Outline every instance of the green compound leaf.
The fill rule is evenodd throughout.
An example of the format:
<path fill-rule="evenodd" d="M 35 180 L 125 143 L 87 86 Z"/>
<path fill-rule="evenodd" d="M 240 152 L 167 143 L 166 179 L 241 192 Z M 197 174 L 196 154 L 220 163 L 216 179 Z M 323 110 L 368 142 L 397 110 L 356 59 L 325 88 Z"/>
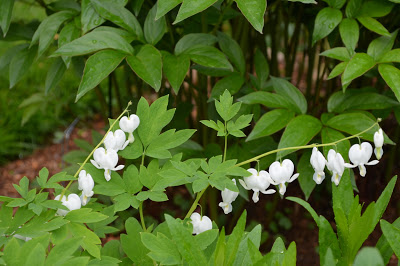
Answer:
<path fill-rule="evenodd" d="M 177 247 L 175 243 L 170 239 L 163 234 L 158 232 L 156 236 L 150 233 L 141 233 L 141 239 L 144 245 L 151 251 L 148 255 L 150 257 L 154 260 L 162 264 L 167 265 L 175 265 L 180 263 L 182 259 Z"/>
<path fill-rule="evenodd" d="M 77 101 L 88 92 L 95 87 L 112 72 L 114 71 L 125 57 L 126 55 L 117 51 L 111 50 L 104 50 L 97 53 L 88 58 L 85 67 L 84 71 L 80 85 L 78 89 L 77 96 L 75 101 Z"/>
<path fill-rule="evenodd" d="M 219 115 L 226 121 L 228 121 L 232 119 L 239 111 L 241 104 L 240 102 L 234 103 L 233 105 L 233 98 L 227 89 L 220 97 L 220 101 L 216 100 L 215 102 L 215 106 Z"/>
<path fill-rule="evenodd" d="M 154 46 L 146 44 L 140 48 L 137 54 L 132 56 L 127 56 L 126 60 L 131 68 L 136 74 L 153 88 L 157 91 L 161 88 L 162 70 L 162 61 L 161 54 Z"/>
<path fill-rule="evenodd" d="M 262 33 L 264 24 L 264 15 L 266 11 L 267 4 L 267 0 L 235 0 L 235 3 L 236 1 L 238 7 L 242 13 L 250 23 L 258 32 Z"/>

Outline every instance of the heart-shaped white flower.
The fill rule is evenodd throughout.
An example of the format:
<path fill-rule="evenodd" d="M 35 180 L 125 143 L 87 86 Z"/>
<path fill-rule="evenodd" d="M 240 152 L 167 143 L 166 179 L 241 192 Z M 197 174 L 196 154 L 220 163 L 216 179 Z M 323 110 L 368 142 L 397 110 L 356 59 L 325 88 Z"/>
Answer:
<path fill-rule="evenodd" d="M 69 210 L 69 211 L 65 210 L 59 209 L 57 212 L 58 215 L 63 216 L 64 216 L 70 211 L 80 209 L 81 207 L 81 201 L 80 197 L 76 194 L 70 194 L 66 199 L 65 195 L 64 195 L 61 200 L 62 204 L 68 208 Z M 59 200 L 60 199 L 60 195 L 55 196 L 55 200 Z"/>
<path fill-rule="evenodd" d="M 93 155 L 94 160 L 91 160 L 91 162 L 96 168 L 105 170 L 104 175 L 106 180 L 109 181 L 111 178 L 111 170 L 116 171 L 120 170 L 124 168 L 124 165 L 120 165 L 116 167 L 116 166 L 118 162 L 118 155 L 116 151 L 112 149 L 111 150 L 107 150 L 101 147 L 96 149 Z"/>
<path fill-rule="evenodd" d="M 81 190 L 82 190 L 81 201 L 84 207 L 93 195 L 94 194 L 93 190 L 94 186 L 94 181 L 91 175 L 87 173 L 86 172 L 85 170 L 81 170 L 80 174 L 79 172 L 78 185 L 78 189 Z"/>
<path fill-rule="evenodd" d="M 254 191 L 252 199 L 255 204 L 259 201 L 259 192 L 263 193 L 264 194 L 271 194 L 276 193 L 274 189 L 266 189 L 270 186 L 272 179 L 271 181 L 270 175 L 268 172 L 263 170 L 259 172 L 255 169 L 253 168 L 246 170 L 252 174 L 252 175 L 248 177 L 244 177 L 244 180 L 239 179 L 240 184 L 247 190 L 252 190 Z"/>
<path fill-rule="evenodd" d="M 225 214 L 229 214 L 232 210 L 232 202 L 235 201 L 239 194 L 239 192 L 235 192 L 226 188 L 222 191 L 221 192 L 222 202 L 219 203 L 219 205 L 223 210 Z M 236 180 L 232 178 L 232 182 L 236 185 Z"/>
<path fill-rule="evenodd" d="M 126 140 L 126 136 L 124 132 L 121 130 L 119 129 L 114 132 L 110 131 L 106 136 L 105 140 L 104 141 L 104 145 L 107 150 L 115 150 L 117 153 L 119 150 L 123 150 L 129 143 L 130 142 Z"/>
<path fill-rule="evenodd" d="M 380 128 L 376 133 L 375 131 L 374 138 L 374 143 L 375 147 L 374 152 L 377 159 L 380 160 L 383 154 L 383 149 L 384 137 L 382 129 Z"/>
<path fill-rule="evenodd" d="M 312 151 L 312 156 L 311 154 L 310 162 L 315 172 L 313 176 L 313 180 L 318 184 L 321 184 L 322 182 L 325 178 L 324 167 L 325 169 L 326 160 L 322 153 L 315 147 L 314 147 Z"/>
<path fill-rule="evenodd" d="M 332 149 L 330 149 L 327 158 L 328 158 L 327 165 L 328 170 L 332 171 L 332 176 L 331 181 L 334 182 L 336 186 L 338 186 L 344 171 L 345 167 L 345 163 L 343 158 L 341 154 L 336 152 Z"/>
<path fill-rule="evenodd" d="M 131 143 L 135 142 L 134 141 L 134 138 L 133 133 L 139 125 L 140 124 L 140 120 L 138 116 L 134 114 L 133 114 L 129 116 L 130 117 L 125 116 L 120 119 L 119 124 L 120 127 L 124 132 L 129 133 L 128 141 Z"/>
<path fill-rule="evenodd" d="M 346 167 L 353 168 L 358 166 L 359 167 L 360 175 L 364 177 L 366 174 L 366 170 L 365 165 L 375 165 L 379 163 L 379 161 L 375 160 L 368 162 L 372 155 L 373 150 L 371 144 L 367 142 L 364 142 L 360 144 L 355 144 L 350 148 L 349 153 L 349 158 L 353 165 L 349 164 L 345 164 Z"/>
<path fill-rule="evenodd" d="M 190 217 L 192 225 L 193 225 L 193 234 L 195 234 L 197 235 L 205 231 L 213 229 L 212 228 L 212 222 L 209 217 L 205 216 L 203 216 L 201 217 L 199 213 L 194 212 Z"/>
<path fill-rule="evenodd" d="M 271 180 L 273 185 L 279 185 L 279 194 L 284 195 L 286 191 L 286 182 L 289 183 L 293 182 L 300 175 L 297 173 L 293 175 L 294 169 L 294 165 L 292 161 L 288 159 L 285 159 L 281 164 L 279 161 L 273 162 L 269 168 L 269 172 Z"/>

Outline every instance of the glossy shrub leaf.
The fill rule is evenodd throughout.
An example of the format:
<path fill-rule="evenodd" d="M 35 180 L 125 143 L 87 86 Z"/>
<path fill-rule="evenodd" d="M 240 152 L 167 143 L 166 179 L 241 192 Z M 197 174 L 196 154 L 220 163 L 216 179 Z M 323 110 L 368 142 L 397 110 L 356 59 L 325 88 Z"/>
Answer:
<path fill-rule="evenodd" d="M 353 54 L 359 39 L 359 27 L 357 21 L 354 19 L 346 18 L 341 21 L 341 22 L 339 26 L 339 31 L 343 42 L 346 47 L 351 54 L 352 55 Z"/>
<path fill-rule="evenodd" d="M 340 113 L 348 110 L 368 110 L 385 109 L 394 107 L 399 105 L 398 102 L 388 97 L 378 93 L 370 92 L 361 92 L 358 90 L 352 90 L 349 92 L 347 91 L 344 93 L 340 91 L 333 94 L 330 98 L 328 102 L 328 112 L 335 112 Z"/>
<path fill-rule="evenodd" d="M 99 26 L 106 21 L 98 14 L 90 0 L 82 0 L 81 5 L 81 22 L 82 34 L 86 33 L 92 29 Z"/>
<path fill-rule="evenodd" d="M 80 37 L 80 29 L 76 27 L 75 23 L 73 22 L 71 22 L 66 25 L 63 28 L 60 32 L 58 40 L 58 47 L 60 47 L 67 43 L 71 42 L 71 41 Z M 63 61 L 64 61 L 67 68 L 69 67 L 71 60 L 71 58 L 66 56 L 62 56 Z"/>
<path fill-rule="evenodd" d="M 342 14 L 340 10 L 333 8 L 327 7 L 319 11 L 319 12 L 316 17 L 315 22 L 312 39 L 312 43 L 314 44 L 319 40 L 329 35 L 337 26 L 341 22 L 342 18 Z"/>
<path fill-rule="evenodd" d="M 245 80 L 239 73 L 235 72 L 234 73 L 225 77 L 221 79 L 216 83 L 212 89 L 211 95 L 210 99 L 218 99 L 222 95 L 225 90 L 229 91 L 231 95 L 233 95 L 238 92 L 241 88 L 245 81 Z"/>
<path fill-rule="evenodd" d="M 246 95 L 238 99 L 240 101 L 246 104 L 261 104 L 267 107 L 272 108 L 284 108 L 289 109 L 295 111 L 299 111 L 297 107 L 292 104 L 288 99 L 281 95 L 262 91 L 257 91 L 259 92 L 253 92 Z"/>
<path fill-rule="evenodd" d="M 45 93 L 47 94 L 51 89 L 55 88 L 63 76 L 66 70 L 66 67 L 64 62 L 62 58 L 56 58 L 50 68 L 47 74 L 45 82 Z"/>
<path fill-rule="evenodd" d="M 62 11 L 54 14 L 46 18 L 39 26 L 32 38 L 31 47 L 39 41 L 38 56 L 41 56 L 47 49 L 50 45 L 53 40 L 54 42 L 54 37 L 58 30 L 61 25 L 67 20 L 72 18 L 76 13 L 71 11 Z"/>
<path fill-rule="evenodd" d="M 358 15 L 362 5 L 363 1 L 361 0 L 349 0 L 346 6 L 345 13 L 348 18 L 353 18 L 357 16 Z"/>
<path fill-rule="evenodd" d="M 373 58 L 367 54 L 363 53 L 356 53 L 348 63 L 342 75 L 342 84 L 344 91 L 351 82 L 351 81 L 360 76 L 375 66 L 375 62 Z"/>
<path fill-rule="evenodd" d="M 258 32 L 262 33 L 264 24 L 264 15 L 266 10 L 267 2 L 268 1 L 262 0 L 235 0 L 236 3 L 238 7 L 242 13 L 250 23 Z"/>
<path fill-rule="evenodd" d="M 269 75 L 269 71 L 270 72 L 268 63 L 263 53 L 258 49 L 257 48 L 255 55 L 254 61 L 256 73 L 258 78 L 260 82 L 262 82 L 266 81 Z"/>
<path fill-rule="evenodd" d="M 333 68 L 328 77 L 328 80 L 336 77 L 342 74 L 344 71 L 348 63 L 349 62 L 342 62 L 338 64 Z"/>
<path fill-rule="evenodd" d="M 316 135 L 321 131 L 322 125 L 320 121 L 314 117 L 307 115 L 300 115 L 291 120 L 287 126 L 282 136 L 278 145 L 278 149 L 297 146 L 306 145 Z M 287 155 L 291 153 L 296 151 L 296 149 L 291 149 L 289 150 L 285 150 L 277 152 L 277 159 L 282 158 Z"/>
<path fill-rule="evenodd" d="M 28 47 L 30 45 L 26 44 L 20 44 L 22 45 L 17 45 L 12 47 L 0 56 L 0 71 L 7 70 L 12 59 L 17 53 L 23 49 Z"/>
<path fill-rule="evenodd" d="M 150 11 L 148 12 L 144 25 L 144 36 L 147 42 L 148 43 L 154 45 L 158 43 L 162 38 L 164 34 L 167 30 L 167 27 L 165 17 L 162 17 L 156 20 L 157 5 L 154 5 Z"/>
<path fill-rule="evenodd" d="M 298 180 L 300 187 L 303 192 L 305 196 L 305 200 L 307 201 L 312 192 L 316 185 L 315 181 L 313 180 L 313 176 L 314 172 L 315 172 L 310 163 L 311 151 L 311 149 L 304 152 L 297 165 L 297 171 L 300 175 L 299 174 Z"/>
<path fill-rule="evenodd" d="M 337 47 L 330 49 L 323 52 L 320 55 L 335 59 L 342 61 L 349 61 L 351 58 L 349 51 L 344 47 Z"/>
<path fill-rule="evenodd" d="M 14 87 L 15 84 L 20 81 L 27 72 L 34 61 L 36 54 L 37 50 L 35 45 L 35 47 L 31 47 L 30 49 L 26 48 L 21 50 L 16 54 L 13 57 L 10 63 L 9 70 L 9 74 L 10 88 Z"/>
<path fill-rule="evenodd" d="M 390 36 L 390 34 L 389 32 L 380 22 L 373 18 L 369 17 L 357 17 L 358 21 L 365 27 L 368 29 L 381 35 Z"/>
<path fill-rule="evenodd" d="M 95 9 L 99 14 L 103 18 L 110 21 L 132 33 L 138 40 L 142 41 L 144 40 L 143 33 L 141 26 L 135 16 L 128 10 L 124 6 L 116 4 L 112 1 L 108 0 L 90 0 Z"/>
<path fill-rule="evenodd" d="M 307 102 L 304 96 L 301 91 L 289 82 L 285 80 L 284 79 L 271 77 L 272 85 L 274 89 L 277 93 L 278 94 L 286 98 L 294 106 L 296 113 L 306 114 L 307 110 Z"/>
<path fill-rule="evenodd" d="M 391 65 L 385 64 L 380 64 L 378 67 L 379 72 L 382 77 L 394 93 L 398 101 L 400 101 L 400 70 L 395 67 Z"/>
<path fill-rule="evenodd" d="M 295 2 L 300 2 L 304 4 L 316 4 L 318 3 L 314 0 L 290 0 L 288 1 Z"/>
<path fill-rule="evenodd" d="M 106 49 L 112 49 L 129 54 L 133 54 L 133 48 L 123 37 L 112 31 L 92 31 L 81 37 L 76 39 L 71 42 L 64 45 L 54 52 L 52 56 L 75 56 L 87 54 Z"/>
<path fill-rule="evenodd" d="M 382 257 L 378 249 L 374 247 L 363 247 L 360 251 L 355 258 L 353 266 L 383 266 L 384 264 Z"/>
<path fill-rule="evenodd" d="M 294 116 L 294 112 L 288 110 L 282 109 L 278 109 L 265 113 L 259 120 L 256 124 L 246 140 L 247 141 L 253 140 L 259 138 L 270 135 L 282 129 L 292 120 Z"/>
<path fill-rule="evenodd" d="M 383 55 L 381 59 L 379 61 L 380 63 L 395 62 L 400 62 L 400 49 L 394 49 L 390 51 L 389 51 Z M 1 63 L 0 64 L 0 70 L 1 68 Z M 0 61 L 1 62 L 1 59 Z"/>
<path fill-rule="evenodd" d="M 232 69 L 232 65 L 229 62 L 224 54 L 216 48 L 215 47 L 207 46 L 196 46 L 184 52 L 189 56 L 192 61 L 200 65 L 213 68 Z"/>
<path fill-rule="evenodd" d="M 330 119 L 327 123 L 327 125 L 333 128 L 353 135 L 363 131 L 372 126 L 376 121 L 373 120 L 368 116 L 363 113 L 349 113 L 345 114 L 341 114 L 334 117 Z M 369 141 L 373 141 L 373 136 L 375 132 L 379 129 L 379 125 L 375 125 L 372 129 L 362 134 L 362 138 Z M 395 144 L 387 137 L 385 133 L 385 143 L 390 144 Z"/>
<path fill-rule="evenodd" d="M 346 0 L 322 0 L 327 3 L 328 3 L 329 6 L 334 8 L 341 9 L 346 2 Z"/>
<path fill-rule="evenodd" d="M 178 14 L 173 24 L 175 24 L 182 21 L 187 18 L 196 14 L 206 9 L 215 3 L 218 0 L 184 0 L 181 6 L 180 7 Z"/>
<path fill-rule="evenodd" d="M 388 53 L 392 48 L 394 44 L 394 42 L 397 36 L 398 31 L 396 30 L 390 35 L 392 36 L 382 36 L 374 40 L 370 43 L 368 47 L 367 54 L 374 58 L 375 61 L 380 61 L 383 55 Z"/>
<path fill-rule="evenodd" d="M 185 55 L 180 55 L 176 56 L 169 53 L 165 51 L 162 51 L 162 55 L 163 71 L 165 75 L 176 94 L 178 93 L 181 86 L 187 73 L 188 73 L 190 65 L 190 60 L 189 56 Z"/>
<path fill-rule="evenodd" d="M 146 45 L 142 46 L 136 54 L 137 55 L 129 56 L 126 59 L 128 63 L 131 68 L 136 74 L 153 88 L 157 91 L 160 89 L 162 76 L 162 61 L 161 54 L 153 45 Z"/>
<path fill-rule="evenodd" d="M 0 27 L 2 30 L 4 38 L 5 37 L 8 31 L 10 25 L 12 13 L 14 5 L 15 0 L 3 0 L 0 4 Z"/>
<path fill-rule="evenodd" d="M 219 31 L 217 35 L 218 39 L 218 42 L 221 49 L 228 57 L 238 71 L 243 75 L 245 72 L 245 66 L 246 68 L 244 56 L 241 48 L 237 42 L 230 37 L 224 33 L 220 32 Z"/>
<path fill-rule="evenodd" d="M 388 15 L 391 11 L 395 5 L 392 3 L 388 1 L 380 1 L 372 0 L 370 1 L 365 1 L 363 4 L 359 13 L 359 16 L 376 17 L 382 17 Z"/>
<path fill-rule="evenodd" d="M 157 10 L 156 17 L 155 19 L 157 20 L 166 14 L 175 7 L 179 4 L 182 3 L 182 0 L 158 0 L 157 3 Z"/>
<path fill-rule="evenodd" d="M 217 42 L 217 38 L 213 35 L 204 33 L 191 33 L 193 34 L 188 34 L 181 38 L 176 44 L 174 51 L 176 55 L 178 55 L 194 47 L 195 46 L 210 46 L 216 43 Z"/>
<path fill-rule="evenodd" d="M 88 92 L 95 87 L 112 72 L 113 72 L 118 65 L 119 65 L 126 55 L 117 51 L 111 50 L 104 50 L 97 53 L 88 58 L 85 67 L 84 71 L 80 85 L 78 89 L 76 100 L 77 101 Z"/>

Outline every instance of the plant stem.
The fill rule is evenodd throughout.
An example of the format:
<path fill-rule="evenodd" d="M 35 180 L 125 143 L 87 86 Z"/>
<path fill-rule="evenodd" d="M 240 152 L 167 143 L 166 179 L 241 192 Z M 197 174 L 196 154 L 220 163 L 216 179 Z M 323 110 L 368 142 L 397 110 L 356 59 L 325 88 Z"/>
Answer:
<path fill-rule="evenodd" d="M 299 146 L 290 147 L 282 148 L 270 151 L 257 156 L 237 164 L 235 165 L 237 166 L 241 166 L 251 162 L 259 160 L 261 158 L 280 151 L 291 150 L 297 150 L 311 148 L 318 147 L 331 146 L 346 140 L 353 138 L 358 137 L 362 134 L 368 131 L 377 125 L 381 120 L 379 117 L 377 121 L 371 126 L 365 130 L 354 135 L 329 143 L 321 144 L 314 144 Z"/>
<path fill-rule="evenodd" d="M 141 223 L 142 227 L 144 231 L 148 231 L 147 230 L 144 220 L 143 213 L 143 202 L 141 202 L 139 206 L 139 211 Z"/>
<path fill-rule="evenodd" d="M 226 129 L 227 125 L 225 120 L 225 135 L 224 139 L 225 137 L 224 146 L 224 152 L 223 157 L 223 161 L 224 163 L 226 159 L 227 143 L 227 138 L 228 136 L 227 131 L 227 127 Z"/>
<path fill-rule="evenodd" d="M 191 207 L 186 215 L 184 219 L 185 219 L 189 218 L 196 208 L 199 201 L 202 196 L 206 190 L 207 190 L 208 186 L 205 188 L 196 195 L 196 198 Z"/>
<path fill-rule="evenodd" d="M 119 120 L 128 110 L 128 109 L 132 103 L 131 101 L 130 101 L 125 109 L 119 116 L 112 124 L 105 134 L 102 139 L 91 152 L 86 158 L 80 167 L 77 171 L 74 176 L 74 178 L 76 178 L 87 162 L 90 159 L 94 152 L 103 142 L 109 131 L 110 132 L 114 126 Z M 71 180 L 63 190 L 60 197 L 59 201 L 61 201 L 61 200 L 65 194 L 66 191 L 70 186 L 74 180 Z"/>

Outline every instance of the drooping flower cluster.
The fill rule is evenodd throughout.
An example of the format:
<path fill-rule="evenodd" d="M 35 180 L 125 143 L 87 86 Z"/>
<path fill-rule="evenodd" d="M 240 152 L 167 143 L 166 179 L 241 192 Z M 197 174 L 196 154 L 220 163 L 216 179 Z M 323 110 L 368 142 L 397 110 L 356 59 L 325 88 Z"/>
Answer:
<path fill-rule="evenodd" d="M 119 129 L 114 132 L 110 131 L 105 138 L 104 143 L 105 148 L 101 147 L 97 148 L 94 153 L 91 162 L 96 168 L 100 169 L 104 169 L 104 177 L 108 182 L 111 178 L 111 171 L 116 171 L 124 169 L 124 165 L 117 166 L 118 160 L 118 156 L 117 152 L 124 149 L 128 144 L 134 142 L 133 132 L 139 125 L 140 121 L 137 115 L 132 114 L 130 117 L 125 116 L 121 118 L 119 124 L 121 129 Z M 129 134 L 128 140 L 126 140 L 126 136 L 124 132 Z"/>
<path fill-rule="evenodd" d="M 313 179 L 317 184 L 321 184 L 325 178 L 325 166 L 332 174 L 331 181 L 338 186 L 345 169 L 358 167 L 360 171 L 360 175 L 364 177 L 366 173 L 365 165 L 376 165 L 384 152 L 382 148 L 384 140 L 384 135 L 381 128 L 374 135 L 374 141 L 375 147 L 374 152 L 378 160 L 374 160 L 370 161 L 373 149 L 371 144 L 367 142 L 359 144 L 354 144 L 349 151 L 349 157 L 351 164 L 345 162 L 343 156 L 339 153 L 332 149 L 329 150 L 326 160 L 323 154 L 314 146 L 310 159 L 310 163 L 314 170 Z M 253 194 L 252 199 L 255 204 L 259 201 L 259 193 L 268 194 L 276 193 L 274 189 L 268 189 L 270 185 L 277 185 L 279 188 L 279 194 L 284 195 L 286 191 L 286 185 L 296 180 L 299 175 L 298 173 L 294 174 L 294 165 L 291 160 L 286 159 L 281 162 L 277 161 L 270 165 L 268 172 L 264 170 L 258 171 L 253 168 L 248 169 L 251 175 L 238 180 L 245 190 L 252 190 Z M 221 192 L 222 201 L 218 205 L 223 208 L 225 214 L 232 212 L 232 203 L 237 197 L 239 193 L 226 189 Z M 237 185 L 235 180 L 232 181 Z"/>

